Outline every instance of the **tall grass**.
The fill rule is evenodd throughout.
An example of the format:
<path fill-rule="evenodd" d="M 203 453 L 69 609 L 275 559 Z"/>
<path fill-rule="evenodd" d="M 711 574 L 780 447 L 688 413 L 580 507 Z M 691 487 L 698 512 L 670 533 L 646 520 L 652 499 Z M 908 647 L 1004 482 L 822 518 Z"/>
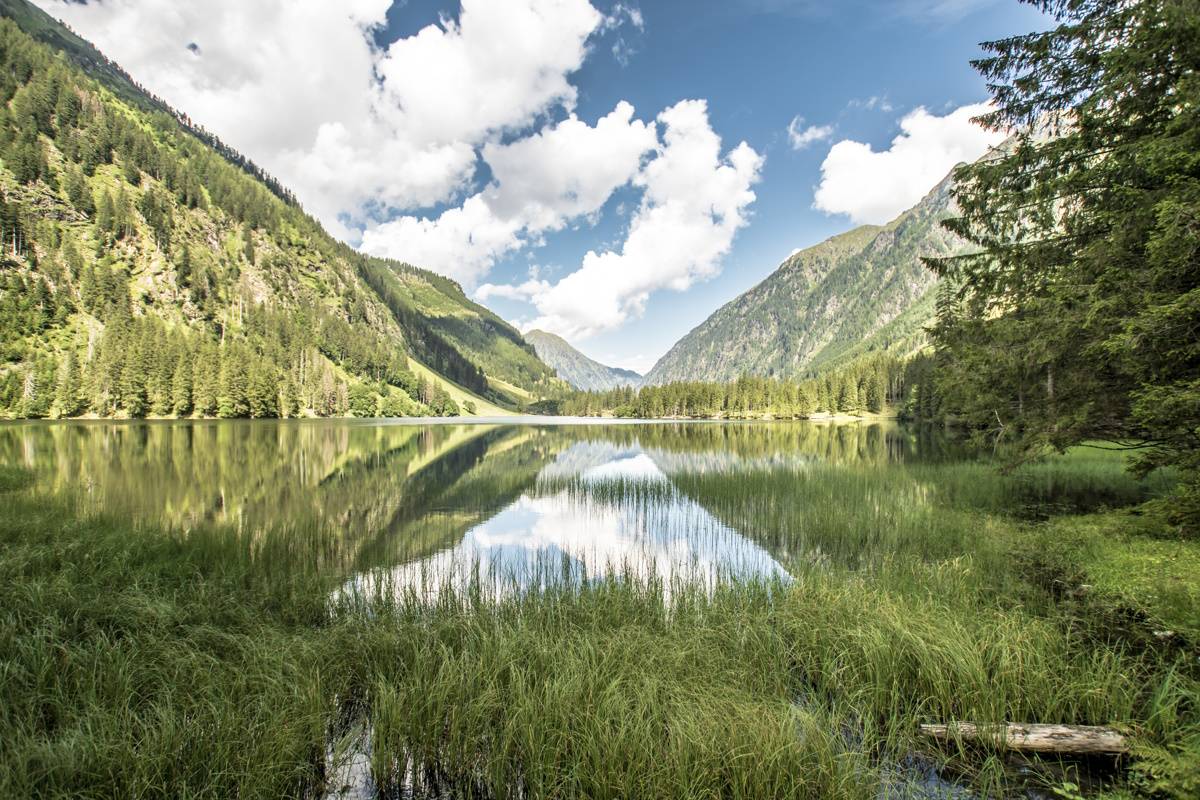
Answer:
<path fill-rule="evenodd" d="M 590 503 L 649 510 L 686 499 L 766 548 L 790 570 L 791 581 L 725 581 L 671 586 L 629 571 L 587 581 L 536 581 L 541 590 L 495 593 L 479 582 L 434 591 L 346 590 L 357 566 L 323 526 L 196 526 L 186 530 L 129 524 L 24 490 L 29 478 L 19 470 L 0 470 L 0 743 L 0 797 L 321 797 L 340 776 L 335 762 L 357 746 L 384 796 L 488 797 L 723 797 L 875 798 L 909 793 L 902 767 L 915 755 L 949 766 L 980 796 L 1014 795 L 1022 780 L 980 750 L 938 751 L 915 734 L 918 723 L 959 719 L 1120 725 L 1136 742 L 1130 778 L 1116 777 L 1122 791 L 1188 797 L 1200 753 L 1200 687 L 1193 655 L 1099 635 L 1086 606 L 1064 605 L 1013 556 L 1045 528 L 1001 513 L 1049 479 L 1061 493 L 1099 497 L 1101 505 L 1136 502 L 1143 493 L 1107 461 L 1072 469 L 1059 464 L 1008 477 L 968 465 L 794 464 L 782 469 L 735 470 L 706 462 L 704 470 L 671 472 L 670 482 L 541 480 L 530 491 L 539 496 L 563 492 Z M 393 529 L 419 538 L 423 517 L 401 506 Z M 355 553 L 405 549 L 372 542 Z"/>

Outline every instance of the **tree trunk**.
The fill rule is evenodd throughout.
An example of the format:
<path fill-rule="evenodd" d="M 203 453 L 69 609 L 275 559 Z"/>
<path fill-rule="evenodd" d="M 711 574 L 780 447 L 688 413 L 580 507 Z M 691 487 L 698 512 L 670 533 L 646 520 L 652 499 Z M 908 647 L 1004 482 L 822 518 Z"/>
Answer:
<path fill-rule="evenodd" d="M 1015 751 L 1072 755 L 1120 755 L 1129 751 L 1124 735 L 1114 729 L 1090 726 L 1035 724 L 977 725 L 966 721 L 945 725 L 920 725 L 920 733 L 943 742 L 961 741 L 994 746 Z"/>

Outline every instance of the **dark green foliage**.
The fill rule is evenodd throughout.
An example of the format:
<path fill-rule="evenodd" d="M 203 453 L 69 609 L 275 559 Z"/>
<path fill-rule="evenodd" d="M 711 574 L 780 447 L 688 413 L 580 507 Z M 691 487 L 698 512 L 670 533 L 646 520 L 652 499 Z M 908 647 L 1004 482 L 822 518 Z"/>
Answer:
<path fill-rule="evenodd" d="M 1000 154 L 959 170 L 956 196 L 963 215 L 947 226 L 979 247 L 978 254 L 936 262 L 935 267 L 960 289 L 956 302 L 944 304 L 935 333 L 944 410 L 1014 447 L 1024 457 L 1087 440 L 1104 440 L 1141 449 L 1137 470 L 1179 465 L 1190 476 L 1171 506 L 1173 517 L 1195 533 L 1200 520 L 1200 206 L 1200 7 L 1180 0 L 1044 0 L 1035 4 L 1058 20 L 1056 29 L 986 44 L 991 55 L 975 64 L 990 83 L 997 108 L 985 118 L 990 125 L 1021 130 Z"/>

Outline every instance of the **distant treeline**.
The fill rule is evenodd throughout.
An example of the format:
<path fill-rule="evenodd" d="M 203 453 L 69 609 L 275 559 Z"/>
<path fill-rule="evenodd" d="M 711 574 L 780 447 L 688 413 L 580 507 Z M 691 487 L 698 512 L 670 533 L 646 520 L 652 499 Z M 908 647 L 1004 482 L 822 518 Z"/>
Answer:
<path fill-rule="evenodd" d="M 918 414 L 920 399 L 916 380 L 925 368 L 924 362 L 906 359 L 890 354 L 872 354 L 856 360 L 850 364 L 819 376 L 795 381 L 749 376 L 727 383 L 705 382 L 676 382 L 636 389 L 627 387 L 604 391 L 579 391 L 555 401 L 545 401 L 536 407 L 543 412 L 582 416 L 610 415 L 633 418 L 807 418 L 819 413 L 837 414 L 882 413 L 888 412 Z"/>

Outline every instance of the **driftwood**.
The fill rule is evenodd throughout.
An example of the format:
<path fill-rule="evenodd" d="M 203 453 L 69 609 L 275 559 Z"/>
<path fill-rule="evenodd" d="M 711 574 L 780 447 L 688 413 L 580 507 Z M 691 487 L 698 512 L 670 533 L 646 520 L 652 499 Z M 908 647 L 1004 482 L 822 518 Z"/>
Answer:
<path fill-rule="evenodd" d="M 1129 751 L 1125 738 L 1120 732 L 1109 728 L 1089 726 L 1038 724 L 977 725 L 969 722 L 960 722 L 947 725 L 920 724 L 920 733 L 943 742 L 960 741 L 994 746 L 1023 752 L 1086 756 L 1095 755 L 1120 755 Z"/>

